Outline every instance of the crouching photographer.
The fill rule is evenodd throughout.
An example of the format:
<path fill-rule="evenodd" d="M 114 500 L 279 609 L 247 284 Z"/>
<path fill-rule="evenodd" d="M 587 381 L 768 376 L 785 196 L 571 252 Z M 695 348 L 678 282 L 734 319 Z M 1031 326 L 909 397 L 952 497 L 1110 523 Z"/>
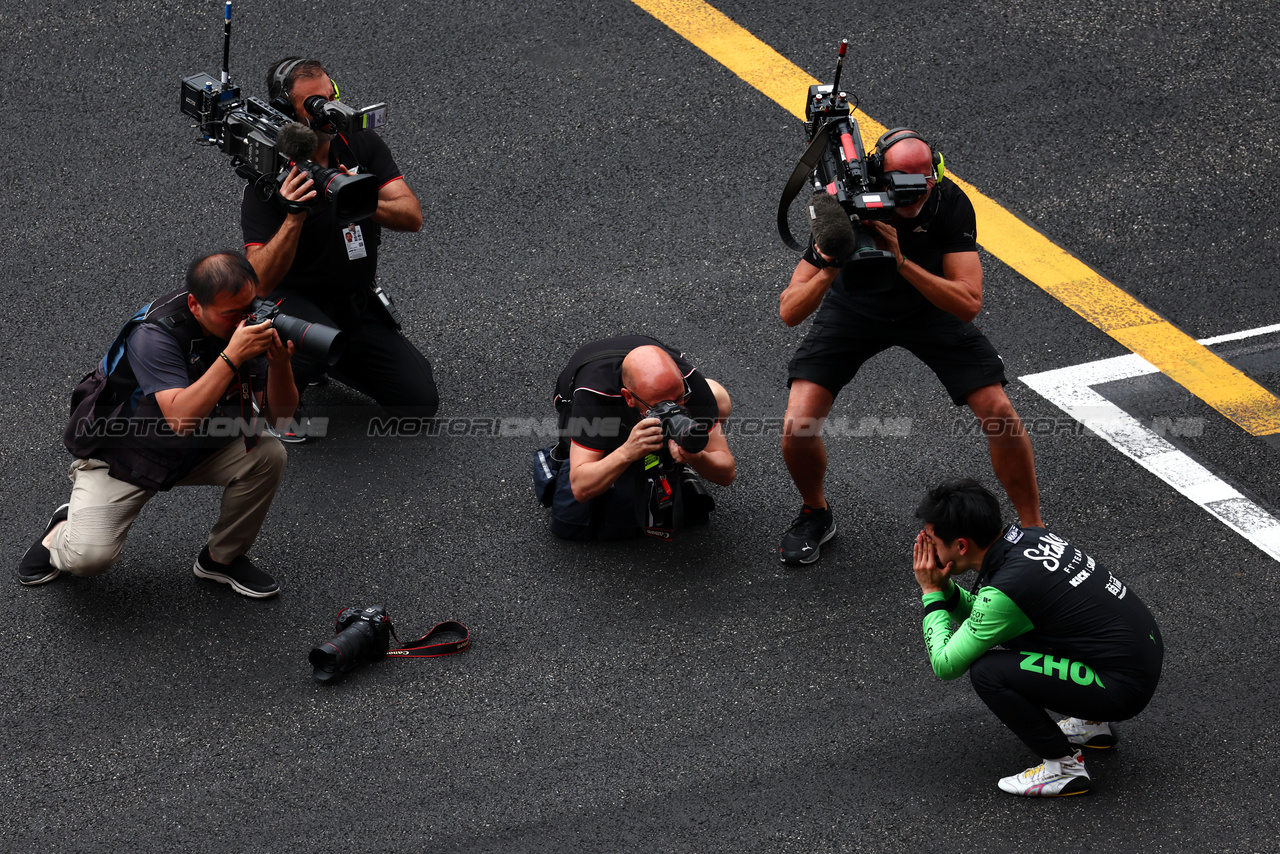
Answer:
<path fill-rule="evenodd" d="M 252 316 L 258 279 L 246 258 L 230 252 L 196 258 L 187 269 L 186 288 L 156 299 L 127 322 L 98 365 L 74 390 L 64 443 L 76 459 L 69 470 L 73 486 L 69 502 L 58 508 L 19 564 L 18 580 L 29 587 L 52 581 L 63 572 L 81 576 L 99 576 L 118 560 L 129 530 L 145 504 L 158 492 L 177 486 L 216 485 L 224 487 L 220 515 L 194 565 L 194 575 L 230 585 L 237 593 L 258 599 L 276 595 L 278 583 L 246 556 L 262 525 L 284 472 L 286 453 L 279 440 L 261 434 L 263 417 L 283 429 L 293 416 L 298 399 L 290 363 L 295 345 L 283 339 L 271 323 Z"/>
<path fill-rule="evenodd" d="M 552 507 L 551 531 L 567 539 L 616 539 L 644 534 L 669 541 L 682 526 L 703 523 L 714 505 L 698 476 L 725 487 L 733 482 L 737 467 L 720 423 L 731 411 L 730 397 L 720 384 L 703 377 L 678 351 L 647 336 L 626 336 L 592 342 L 576 352 L 558 378 L 555 401 L 560 418 L 560 444 L 537 454 L 534 479 L 543 503 Z"/>

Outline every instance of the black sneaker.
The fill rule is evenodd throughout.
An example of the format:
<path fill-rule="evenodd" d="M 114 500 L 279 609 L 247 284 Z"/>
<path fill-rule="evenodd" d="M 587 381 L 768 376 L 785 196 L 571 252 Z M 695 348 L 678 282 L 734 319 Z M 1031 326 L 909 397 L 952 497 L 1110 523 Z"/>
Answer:
<path fill-rule="evenodd" d="M 265 433 L 276 438 L 285 444 L 301 444 L 307 442 L 307 436 L 292 429 L 279 430 L 268 420 L 264 419 L 263 429 Z M 297 428 L 306 421 L 301 402 L 300 401 L 295 410 L 294 417 L 288 427 Z M 255 415 L 263 417 L 260 407 L 255 400 L 253 407 Z"/>
<path fill-rule="evenodd" d="M 206 546 L 198 556 L 193 568 L 195 576 L 228 584 L 239 594 L 255 598 L 266 598 L 276 595 L 279 591 L 279 586 L 273 578 L 259 568 L 246 556 L 242 555 L 235 558 L 228 565 L 213 561 Z"/>
<path fill-rule="evenodd" d="M 816 562 L 820 555 L 820 546 L 833 538 L 838 530 L 829 507 L 820 509 L 814 508 L 806 504 L 802 506 L 801 512 L 782 539 L 779 551 L 782 562 L 789 565 L 806 565 Z"/>
<path fill-rule="evenodd" d="M 266 433 L 276 438 L 283 443 L 290 444 L 301 444 L 307 442 L 307 437 L 288 429 L 283 431 L 279 430 L 269 423 L 264 428 Z"/>
<path fill-rule="evenodd" d="M 51 565 L 49 551 L 43 544 L 43 540 L 56 525 L 68 518 L 69 504 L 63 504 L 53 514 L 43 532 L 27 551 L 21 560 L 17 572 L 20 583 L 29 586 L 43 584 L 56 578 L 60 571 Z"/>

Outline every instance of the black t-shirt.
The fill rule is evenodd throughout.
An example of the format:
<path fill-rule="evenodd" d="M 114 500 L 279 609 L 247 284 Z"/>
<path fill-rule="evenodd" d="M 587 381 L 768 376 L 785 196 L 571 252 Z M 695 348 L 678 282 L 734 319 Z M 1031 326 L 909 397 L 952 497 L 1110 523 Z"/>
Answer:
<path fill-rule="evenodd" d="M 354 224 L 364 241 L 366 257 L 352 260 L 349 256 L 345 228 L 337 224 L 328 203 L 321 201 L 306 217 L 293 263 L 278 286 L 305 295 L 323 309 L 329 309 L 345 296 L 369 286 L 374 282 L 381 228 L 369 218 Z M 364 131 L 348 136 L 336 135 L 330 145 L 330 166 L 340 164 L 376 176 L 379 187 L 403 177 L 387 146 L 374 131 Z M 241 223 L 245 246 L 264 245 L 275 235 L 287 216 L 275 197 L 267 202 L 260 201 L 251 185 L 246 185 L 242 202 Z"/>
<path fill-rule="evenodd" d="M 974 590 L 981 596 L 981 587 L 993 586 L 1009 597 L 1035 626 L 1025 637 L 1060 651 L 1071 658 L 1095 665 L 1113 663 L 1122 668 L 1158 648 L 1156 622 L 1146 607 L 1125 583 L 1082 551 L 1044 528 L 1021 528 L 1012 524 L 987 552 Z"/>
<path fill-rule="evenodd" d="M 952 253 L 977 251 L 975 214 L 971 202 L 958 186 L 945 178 L 935 185 L 919 216 L 894 224 L 903 256 L 935 275 L 943 276 L 943 256 Z M 910 283 L 895 271 L 888 271 L 878 276 L 860 274 L 860 262 L 850 261 L 838 274 L 826 300 L 834 306 L 883 320 L 895 320 L 931 310 L 939 311 Z"/>
<path fill-rule="evenodd" d="M 701 426 L 709 431 L 718 417 L 718 405 L 705 377 L 684 359 L 681 352 L 648 336 L 623 336 L 589 343 L 576 352 L 557 382 L 558 394 L 571 399 L 573 407 L 569 425 L 571 440 L 582 447 L 607 454 L 624 444 L 632 429 L 644 416 L 626 403 L 621 394 L 621 369 L 623 360 L 630 351 L 642 346 L 655 345 L 661 347 L 673 358 L 684 377 L 688 394 L 684 406 Z M 589 362 L 589 357 L 603 353 L 610 354 Z M 572 377 L 576 368 L 576 382 Z M 647 401 L 655 405 L 660 401 Z"/>

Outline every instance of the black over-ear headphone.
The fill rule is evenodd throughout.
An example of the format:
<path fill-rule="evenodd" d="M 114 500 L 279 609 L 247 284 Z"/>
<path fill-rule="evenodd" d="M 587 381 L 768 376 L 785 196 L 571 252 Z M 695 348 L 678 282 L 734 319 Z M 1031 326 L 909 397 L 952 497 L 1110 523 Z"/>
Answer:
<path fill-rule="evenodd" d="M 945 173 L 945 162 L 941 153 L 934 150 L 927 140 L 909 128 L 903 127 L 898 127 L 886 131 L 876 142 L 867 162 L 876 170 L 882 172 L 884 156 L 888 149 L 898 142 L 909 139 L 919 139 L 929 147 L 935 181 L 941 181 Z"/>
<path fill-rule="evenodd" d="M 287 58 L 280 61 L 271 73 L 268 87 L 269 105 L 291 118 L 298 119 L 290 98 L 291 93 L 288 84 L 289 75 L 300 65 L 308 61 L 306 58 Z M 337 84 L 331 80 L 333 87 L 333 96 L 336 100 L 339 96 L 339 92 Z"/>

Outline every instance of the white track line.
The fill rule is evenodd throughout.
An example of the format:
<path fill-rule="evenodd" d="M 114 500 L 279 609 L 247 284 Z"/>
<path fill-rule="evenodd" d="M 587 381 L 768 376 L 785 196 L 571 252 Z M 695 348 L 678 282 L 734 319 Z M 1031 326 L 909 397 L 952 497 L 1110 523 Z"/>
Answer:
<path fill-rule="evenodd" d="M 1159 370 L 1135 353 L 1022 377 L 1023 382 L 1108 442 L 1119 451 L 1145 468 L 1276 560 L 1280 562 L 1280 521 L 1162 437 L 1094 390 L 1096 385 L 1155 373 Z M 1208 346 L 1280 331 L 1280 324 L 1204 339 L 1198 343 Z"/>

